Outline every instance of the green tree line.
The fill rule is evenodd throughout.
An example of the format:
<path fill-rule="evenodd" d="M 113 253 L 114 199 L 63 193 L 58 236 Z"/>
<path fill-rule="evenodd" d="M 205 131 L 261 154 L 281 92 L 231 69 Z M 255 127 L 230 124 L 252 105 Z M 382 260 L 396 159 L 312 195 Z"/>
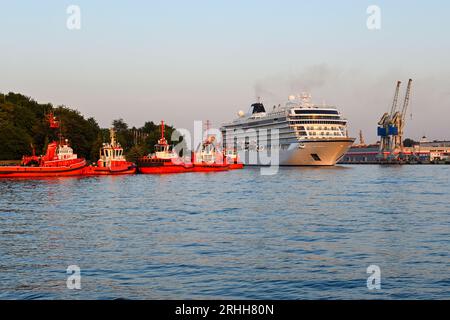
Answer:
<path fill-rule="evenodd" d="M 11 92 L 7 94 L 0 93 L 0 160 L 10 160 L 21 159 L 22 155 L 31 155 L 33 146 L 37 155 L 45 153 L 47 145 L 50 141 L 58 140 L 60 134 L 67 139 L 79 157 L 83 157 L 91 161 L 96 161 L 103 142 L 109 142 L 109 129 L 100 127 L 94 118 L 85 118 L 79 111 L 63 106 L 54 107 L 51 103 L 41 104 L 32 99 L 21 94 Z M 138 157 L 153 152 L 153 148 L 160 136 L 160 126 L 152 121 L 146 122 L 141 128 L 131 127 L 122 119 L 118 119 L 111 122 L 116 132 L 117 139 L 124 149 L 128 161 L 136 161 Z M 49 112 L 53 112 L 61 124 L 60 130 L 51 129 L 45 117 Z M 170 140 L 174 128 L 166 125 L 166 139 Z"/>

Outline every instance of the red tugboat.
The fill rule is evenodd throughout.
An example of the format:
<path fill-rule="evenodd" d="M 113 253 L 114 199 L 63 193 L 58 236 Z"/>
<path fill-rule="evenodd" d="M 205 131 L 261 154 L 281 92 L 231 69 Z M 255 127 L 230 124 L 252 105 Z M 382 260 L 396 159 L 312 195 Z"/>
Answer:
<path fill-rule="evenodd" d="M 186 162 L 181 159 L 177 153 L 173 151 L 172 146 L 170 146 L 164 136 L 164 121 L 161 121 L 161 137 L 158 142 L 155 146 L 155 153 L 151 155 L 145 156 L 139 159 L 137 164 L 138 168 L 138 172 L 144 174 L 156 174 L 175 173 L 179 173 L 192 172 L 194 168 L 192 164 Z"/>
<path fill-rule="evenodd" d="M 215 136 L 211 135 L 212 136 L 207 136 L 206 140 L 199 146 L 198 151 L 194 153 L 192 161 L 194 165 L 194 171 L 197 172 L 223 171 L 229 170 L 230 166 L 227 161 L 227 159 L 224 155 L 215 144 Z M 208 127 L 206 131 L 208 133 Z"/>
<path fill-rule="evenodd" d="M 76 154 L 73 153 L 73 149 L 68 144 L 68 139 L 63 140 L 62 137 L 59 142 L 54 141 L 48 144 L 46 154 L 41 156 L 35 156 L 33 147 L 33 156 L 23 156 L 22 161 L 20 166 L 0 166 L 0 178 L 24 178 L 47 177 L 73 176 L 82 175 L 87 163 L 84 158 L 78 158 Z M 56 129 L 60 127 L 59 120 L 58 122 L 51 112 L 47 117 L 51 129 Z"/>
<path fill-rule="evenodd" d="M 119 143 L 116 140 L 115 132 L 112 127 L 110 130 L 110 143 L 104 143 L 100 151 L 100 157 L 98 161 L 96 166 L 94 165 L 85 168 L 84 174 L 89 175 L 115 175 L 132 174 L 136 173 L 136 167 L 134 163 L 126 161 L 126 160 L 123 154 L 123 149 Z"/>

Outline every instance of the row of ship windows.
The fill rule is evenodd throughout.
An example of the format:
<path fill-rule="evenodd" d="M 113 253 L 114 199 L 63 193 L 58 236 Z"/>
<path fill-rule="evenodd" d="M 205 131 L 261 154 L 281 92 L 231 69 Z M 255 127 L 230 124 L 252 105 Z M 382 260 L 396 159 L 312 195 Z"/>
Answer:
<path fill-rule="evenodd" d="M 293 119 L 300 120 L 304 119 L 308 120 L 323 119 L 340 120 L 341 120 L 341 117 L 338 115 L 334 116 L 290 116 L 291 121 Z"/>
<path fill-rule="evenodd" d="M 290 121 L 288 122 L 292 125 L 303 124 L 323 124 L 340 125 L 346 125 L 346 122 L 342 121 L 329 121 L 315 120 L 317 121 L 309 120 L 304 120 L 300 121 Z"/>
<path fill-rule="evenodd" d="M 317 132 L 313 131 L 309 133 L 309 136 L 342 136 L 342 133 L 340 132 Z M 303 136 L 307 136 L 308 135 L 306 131 L 299 131 L 299 135 Z"/>
<path fill-rule="evenodd" d="M 338 127 L 333 127 L 323 126 L 325 127 L 319 126 L 306 126 L 308 127 L 303 126 L 299 126 L 298 129 L 301 130 L 305 130 L 306 127 L 306 130 L 316 130 L 320 131 L 323 130 L 339 131 L 342 130 Z"/>
<path fill-rule="evenodd" d="M 297 114 L 333 114 L 337 115 L 339 114 L 337 110 L 317 110 L 311 109 L 313 110 L 294 110 L 294 113 Z"/>

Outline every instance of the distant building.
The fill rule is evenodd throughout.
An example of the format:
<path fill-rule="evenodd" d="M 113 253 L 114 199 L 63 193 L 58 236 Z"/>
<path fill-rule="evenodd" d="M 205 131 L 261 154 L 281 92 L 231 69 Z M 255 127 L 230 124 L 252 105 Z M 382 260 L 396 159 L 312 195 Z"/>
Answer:
<path fill-rule="evenodd" d="M 437 140 L 430 142 L 424 136 L 419 143 L 413 146 L 412 151 L 414 153 L 423 156 L 428 157 L 428 161 L 432 162 L 437 161 L 446 161 L 450 160 L 450 141 L 437 141 Z"/>
<path fill-rule="evenodd" d="M 407 147 L 403 148 L 403 154 L 409 160 L 423 163 L 442 162 L 450 162 L 450 141 L 430 141 L 424 136 L 420 141 L 420 142 L 411 147 Z M 355 145 L 349 149 L 340 162 L 340 163 L 351 164 L 369 164 L 380 163 L 378 158 L 380 150 L 380 146 L 378 142 L 377 144 L 367 145 Z M 401 150 L 397 150 L 393 153 L 399 154 Z"/>
<path fill-rule="evenodd" d="M 374 144 L 370 145 L 358 145 L 352 146 L 349 150 L 344 156 L 340 163 L 345 163 L 352 164 L 350 163 L 366 164 L 377 163 L 378 161 L 377 155 L 378 157 L 380 147 L 379 144 Z"/>

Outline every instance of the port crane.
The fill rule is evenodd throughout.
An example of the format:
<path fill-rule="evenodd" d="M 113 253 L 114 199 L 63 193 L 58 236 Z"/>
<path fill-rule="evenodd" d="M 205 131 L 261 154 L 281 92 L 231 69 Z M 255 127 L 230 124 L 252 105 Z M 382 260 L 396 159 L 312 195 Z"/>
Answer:
<path fill-rule="evenodd" d="M 379 158 L 386 160 L 387 157 L 386 152 L 390 156 L 393 150 L 393 136 L 396 132 L 395 133 L 395 128 L 392 120 L 396 111 L 398 102 L 398 98 L 401 84 L 401 81 L 397 81 L 393 102 L 389 113 L 385 112 L 378 123 L 378 136 L 380 136 L 380 145 Z"/>
<path fill-rule="evenodd" d="M 401 154 L 403 154 L 404 144 L 404 130 L 406 123 L 406 115 L 410 100 L 412 81 L 412 79 L 409 79 L 403 105 L 401 112 L 398 116 L 398 119 L 396 125 L 398 129 L 398 135 L 395 137 L 397 138 L 396 142 L 396 146 L 400 146 Z"/>
<path fill-rule="evenodd" d="M 403 138 L 406 121 L 406 114 L 410 99 L 412 79 L 409 79 L 404 101 L 401 110 L 397 110 L 398 100 L 401 83 L 401 81 L 398 81 L 396 87 L 393 102 L 389 113 L 384 113 L 378 124 L 378 134 L 381 138 L 380 144 L 379 159 L 391 161 L 396 160 L 398 155 L 395 151 L 400 150 L 400 153 L 403 157 Z"/>

